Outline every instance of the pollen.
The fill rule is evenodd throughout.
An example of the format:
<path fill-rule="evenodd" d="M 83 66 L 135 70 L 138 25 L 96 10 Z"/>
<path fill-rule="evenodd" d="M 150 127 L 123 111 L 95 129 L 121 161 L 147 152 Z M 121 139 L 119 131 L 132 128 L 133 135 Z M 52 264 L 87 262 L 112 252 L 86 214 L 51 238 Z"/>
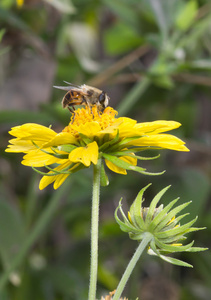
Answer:
<path fill-rule="evenodd" d="M 103 112 L 99 111 L 98 107 L 95 105 L 90 108 L 89 107 L 81 108 L 80 110 L 80 108 L 75 111 L 73 116 L 71 117 L 71 121 L 68 126 L 66 126 L 63 130 L 63 132 L 69 132 L 75 136 L 76 137 L 78 137 L 78 134 L 76 128 L 83 124 L 89 126 L 90 122 L 94 122 L 93 121 L 97 122 L 100 126 L 101 130 L 103 130 L 110 126 L 112 126 L 116 120 L 115 117 L 117 115 L 117 111 L 116 111 L 111 107 L 107 107 Z"/>

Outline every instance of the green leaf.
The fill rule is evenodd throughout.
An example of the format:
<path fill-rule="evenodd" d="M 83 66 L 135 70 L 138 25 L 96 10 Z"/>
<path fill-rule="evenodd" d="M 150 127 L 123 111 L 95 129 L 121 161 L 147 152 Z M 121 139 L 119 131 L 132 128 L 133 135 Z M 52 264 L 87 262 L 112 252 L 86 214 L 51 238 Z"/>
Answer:
<path fill-rule="evenodd" d="M 125 2 L 124 2 L 121 0 L 114 0 L 116 1 L 110 0 L 103 0 L 103 3 L 112 11 L 121 18 L 124 22 L 125 23 L 134 25 L 138 25 L 139 21 L 138 18 L 137 9 L 135 9 L 134 5 L 133 7 L 129 1 Z"/>
<path fill-rule="evenodd" d="M 42 125 L 46 125 L 48 126 L 54 122 L 55 122 L 55 118 L 53 116 L 46 113 L 41 112 L 23 111 L 7 110 L 4 110 L 0 111 L 0 124 L 4 124 L 11 123 L 17 124 L 17 123 L 21 124 L 29 122 L 32 123 L 41 123 Z"/>
<path fill-rule="evenodd" d="M 104 39 L 105 48 L 108 54 L 113 55 L 122 54 L 141 45 L 143 41 L 143 37 L 142 39 L 139 34 L 130 26 L 122 22 L 117 22 L 119 23 L 116 23 L 105 32 Z"/>
<path fill-rule="evenodd" d="M 157 77 L 153 79 L 154 84 L 160 87 L 162 87 L 168 89 L 173 89 L 175 85 L 174 86 L 174 81 L 172 80 L 170 76 L 166 75 L 162 75 L 160 76 L 158 75 Z"/>
<path fill-rule="evenodd" d="M 24 225 L 22 221 L 21 217 L 16 209 L 9 204 L 10 203 L 5 201 L 1 200 L 0 201 L 0 253 L 3 264 L 6 269 L 10 264 L 12 259 L 18 252 L 25 238 Z"/>
<path fill-rule="evenodd" d="M 98 279 L 99 283 L 103 285 L 103 286 L 109 290 L 111 290 L 115 289 L 118 284 L 118 280 L 117 276 L 116 276 L 111 268 L 105 264 L 105 266 L 101 263 L 99 263 L 98 270 Z"/>
<path fill-rule="evenodd" d="M 168 31 L 168 26 L 166 18 L 167 17 L 164 10 L 164 5 L 166 5 L 161 2 L 163 1 L 153 0 L 149 0 L 149 3 L 156 19 L 158 25 L 160 29 L 160 31 L 164 39 L 168 38 L 167 37 Z"/>
<path fill-rule="evenodd" d="M 185 31 L 193 24 L 195 17 L 197 13 L 197 2 L 194 0 L 190 0 L 185 3 L 176 19 L 176 25 L 180 30 Z"/>
<path fill-rule="evenodd" d="M 73 5 L 71 0 L 45 0 L 47 3 L 51 5 L 59 11 L 59 12 L 68 14 L 72 14 L 76 12 L 76 10 L 74 6 Z"/>
<path fill-rule="evenodd" d="M 6 31 L 5 29 L 1 29 L 0 32 L 0 42 L 1 42 L 4 35 Z"/>

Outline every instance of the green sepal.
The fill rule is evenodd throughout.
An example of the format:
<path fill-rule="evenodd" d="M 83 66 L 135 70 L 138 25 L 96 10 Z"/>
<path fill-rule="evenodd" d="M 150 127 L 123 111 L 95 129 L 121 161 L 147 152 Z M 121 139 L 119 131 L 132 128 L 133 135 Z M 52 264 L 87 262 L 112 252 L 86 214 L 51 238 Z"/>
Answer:
<path fill-rule="evenodd" d="M 138 232 L 140 233 L 129 232 L 129 236 L 132 240 L 136 240 L 141 241 L 142 240 L 144 236 L 144 232 L 142 233 Z"/>
<path fill-rule="evenodd" d="M 179 216 L 172 221 L 172 220 L 167 224 L 165 226 L 165 230 L 168 230 L 173 228 L 177 225 L 181 225 L 179 224 L 178 224 L 180 220 L 184 218 L 185 216 L 189 215 L 189 213 L 185 213 L 187 214 L 184 214 L 180 216 Z"/>
<path fill-rule="evenodd" d="M 74 166 L 74 163 L 71 163 L 69 166 L 60 171 L 54 169 L 46 165 L 43 166 L 48 169 L 48 170 L 53 172 L 57 174 L 55 175 L 66 174 L 70 174 L 70 172 L 68 170 Z"/>
<path fill-rule="evenodd" d="M 49 167 L 50 166 L 44 165 L 45 169 L 46 168 L 52 172 L 53 173 L 47 173 L 37 170 L 35 167 L 31 166 L 33 170 L 42 175 L 47 176 L 52 176 L 64 174 L 71 174 L 71 172 L 70 171 L 66 171 L 71 168 L 74 164 L 72 164 L 70 165 L 61 171 L 59 171 Z"/>
<path fill-rule="evenodd" d="M 144 169 L 137 166 L 133 166 L 133 165 L 128 169 L 130 170 L 138 172 L 144 175 L 148 175 L 155 176 L 161 175 L 165 173 L 165 169 L 164 171 L 155 173 L 151 172 L 143 171 L 146 169 L 142 170 Z"/>
<path fill-rule="evenodd" d="M 124 161 L 117 157 L 109 154 L 103 153 L 102 154 L 103 157 L 111 162 L 117 166 L 126 170 L 130 170 L 135 171 L 141 173 L 145 175 L 162 175 L 165 171 L 157 173 L 146 172 L 145 170 L 147 169 L 143 168 L 140 167 L 136 166 L 135 166 L 125 161 Z M 134 158 L 136 157 L 134 156 L 133 156 Z"/>
<path fill-rule="evenodd" d="M 149 225 L 149 229 L 150 231 L 154 231 L 155 227 L 156 229 L 158 225 L 162 221 L 164 217 L 171 208 L 178 200 L 180 198 L 178 198 L 172 201 L 165 207 L 163 209 L 158 215 L 156 215 L 152 222 Z"/>
<path fill-rule="evenodd" d="M 129 137 L 124 139 L 120 141 L 115 145 L 115 143 L 113 147 L 109 148 L 109 151 L 114 152 L 116 151 L 114 150 L 117 150 L 122 149 L 126 147 L 125 145 L 130 142 L 134 140 L 139 138 L 140 136 L 138 137 Z"/>
<path fill-rule="evenodd" d="M 173 236 L 180 233 L 183 234 L 189 232 L 191 232 L 197 230 L 197 228 L 189 228 L 196 222 L 197 218 L 196 216 L 193 220 L 181 226 L 179 226 L 175 228 L 165 231 L 161 232 L 157 232 L 156 235 L 156 237 L 161 238 L 167 238 L 169 236 Z"/>
<path fill-rule="evenodd" d="M 182 245 L 178 246 L 180 245 L 177 246 L 169 244 L 162 243 L 159 239 L 155 238 L 155 242 L 158 247 L 163 251 L 172 252 L 181 252 L 185 251 L 190 248 L 191 248 L 194 243 L 194 241 L 193 241 L 190 243 L 186 245 Z"/>
<path fill-rule="evenodd" d="M 32 166 L 31 166 L 34 171 L 41 175 L 46 176 L 54 176 L 59 174 L 53 173 L 47 173 L 40 171 L 34 167 Z"/>
<path fill-rule="evenodd" d="M 136 230 L 134 231 L 138 231 L 128 220 L 125 215 L 121 207 L 121 201 L 120 199 L 119 206 L 116 208 L 115 213 L 115 218 L 120 227 L 122 231 L 126 232 L 130 232 Z M 124 222 L 120 220 L 117 213 L 119 209 L 121 213 L 124 220 Z"/>
<path fill-rule="evenodd" d="M 170 185 L 160 191 L 153 199 L 149 207 L 149 208 L 146 218 L 145 223 L 147 227 L 151 223 L 154 216 L 154 212 L 157 205 L 163 195 L 170 187 Z"/>
<path fill-rule="evenodd" d="M 68 154 L 60 154 L 56 152 L 54 148 L 51 148 L 51 150 L 55 153 L 51 153 L 43 149 L 38 149 L 41 151 L 47 154 L 55 157 L 61 159 L 68 159 Z"/>
<path fill-rule="evenodd" d="M 210 248 L 198 247 L 193 247 L 185 251 L 188 252 L 194 252 L 205 251 L 209 249 Z"/>
<path fill-rule="evenodd" d="M 141 214 L 142 212 L 142 207 L 143 197 L 144 191 L 152 184 L 148 184 L 147 186 L 141 189 L 133 203 L 130 208 L 130 216 L 133 223 L 140 228 L 144 229 L 146 228 L 145 223 L 143 219 Z"/>
<path fill-rule="evenodd" d="M 94 142 L 92 140 L 85 135 L 81 133 L 79 133 L 79 135 L 81 139 L 84 143 L 84 146 L 91 143 L 92 142 Z"/>
<path fill-rule="evenodd" d="M 109 180 L 107 175 L 105 171 L 104 163 L 102 161 L 101 167 L 100 182 L 101 186 L 108 186 L 109 184 Z"/>
<path fill-rule="evenodd" d="M 32 140 L 33 145 L 39 150 L 42 151 L 42 152 L 55 157 L 58 158 L 63 159 L 67 159 L 68 157 L 68 155 L 66 154 L 58 154 L 54 148 L 52 146 L 51 149 L 54 153 L 49 152 L 45 150 L 40 147 L 33 141 Z M 58 150 L 60 150 L 59 148 Z"/>
<path fill-rule="evenodd" d="M 117 133 L 115 137 L 113 138 L 115 139 L 109 140 L 109 141 L 102 144 L 103 145 L 99 147 L 99 151 L 102 152 L 103 152 L 107 149 L 109 148 L 110 150 L 111 145 L 113 145 L 118 142 L 119 138 L 119 130 L 117 130 Z"/>
<path fill-rule="evenodd" d="M 161 230 L 164 226 L 168 224 L 174 216 L 186 207 L 192 202 L 190 201 L 191 202 L 187 202 L 178 206 L 173 209 L 167 214 L 164 216 L 162 220 L 158 225 L 155 230 L 157 232 Z"/>
<path fill-rule="evenodd" d="M 160 157 L 160 153 L 159 155 L 151 157 L 146 157 L 138 156 L 136 155 L 135 157 L 140 160 L 147 160 L 145 161 L 150 160 L 154 160 Z"/>
<path fill-rule="evenodd" d="M 122 160 L 121 159 L 109 154 L 103 153 L 102 154 L 103 157 L 111 162 L 117 166 L 124 169 L 129 170 L 131 169 L 132 165 L 129 163 Z M 143 171 L 146 169 L 140 168 L 142 172 Z"/>
<path fill-rule="evenodd" d="M 170 237 L 164 238 L 160 238 L 159 240 L 163 243 L 177 243 L 179 242 L 187 239 L 184 235 L 180 234 L 176 234 L 178 235 L 174 235 Z"/>
<path fill-rule="evenodd" d="M 163 260 L 169 263 L 176 265 L 187 267 L 193 267 L 193 266 L 187 263 L 177 259 L 171 257 L 165 256 L 159 253 L 159 252 L 156 248 L 154 239 L 150 242 L 150 247 L 152 248 L 148 250 L 148 254 L 157 256 L 161 258 Z"/>
<path fill-rule="evenodd" d="M 73 151 L 71 150 L 74 150 L 76 147 L 77 149 L 77 146 L 69 144 L 64 144 L 66 145 L 59 146 L 59 150 L 64 151 L 69 153 Z"/>
<path fill-rule="evenodd" d="M 118 152 L 110 152 L 108 153 L 114 156 L 119 156 L 119 157 L 123 156 L 127 156 L 141 160 L 152 160 L 156 159 L 160 157 L 160 155 L 159 155 L 152 157 L 146 157 L 138 156 L 134 154 L 130 154 L 134 152 L 135 151 L 131 151 L 131 149 L 127 150 L 123 150 Z"/>
<path fill-rule="evenodd" d="M 193 266 L 192 265 L 185 262 L 181 260 L 166 256 L 160 254 L 159 257 L 163 260 L 169 263 L 176 265 L 185 267 L 189 267 L 193 268 Z"/>

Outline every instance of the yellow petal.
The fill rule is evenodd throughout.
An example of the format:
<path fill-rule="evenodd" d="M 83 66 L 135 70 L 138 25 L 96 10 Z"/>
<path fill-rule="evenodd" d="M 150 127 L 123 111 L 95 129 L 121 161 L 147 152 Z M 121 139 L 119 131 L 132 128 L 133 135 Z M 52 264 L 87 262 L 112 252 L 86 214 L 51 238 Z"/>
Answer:
<path fill-rule="evenodd" d="M 172 150 L 181 151 L 189 151 L 189 149 L 184 145 L 185 143 L 180 139 L 172 135 L 168 134 L 157 134 L 159 135 L 154 135 L 146 136 L 139 138 L 130 142 L 126 145 L 127 147 L 130 146 L 151 147 L 149 146 L 163 148 Z"/>
<path fill-rule="evenodd" d="M 105 159 L 105 162 L 108 168 L 112 171 L 119 174 L 126 175 L 127 173 L 128 172 L 124 169 L 117 166 L 111 162 L 109 160 Z"/>
<path fill-rule="evenodd" d="M 114 172 L 125 175 L 127 174 L 127 171 L 126 170 L 122 168 L 117 166 L 109 161 L 110 160 L 105 159 L 105 162 L 108 168 Z M 137 165 L 137 159 L 132 157 L 126 156 L 121 156 L 123 157 L 118 157 L 122 160 L 131 164 L 135 166 Z"/>
<path fill-rule="evenodd" d="M 62 175 L 58 175 L 55 180 L 53 187 L 54 189 L 58 189 L 60 187 L 70 174 L 60 174 Z"/>
<path fill-rule="evenodd" d="M 101 128 L 98 122 L 96 121 L 91 121 L 93 122 L 88 122 L 84 124 L 82 124 L 78 126 L 76 126 L 72 125 L 72 129 L 74 129 L 80 133 L 88 137 L 92 138 L 92 137 L 97 135 L 97 134 L 101 129 Z"/>
<path fill-rule="evenodd" d="M 48 142 L 43 145 L 43 148 L 48 147 L 57 146 L 67 144 L 75 144 L 77 141 L 75 137 L 70 133 L 66 132 L 62 132 L 58 134 L 54 137 Z"/>
<path fill-rule="evenodd" d="M 95 141 L 91 143 L 84 147 L 78 147 L 71 151 L 69 155 L 69 160 L 76 163 L 77 162 L 81 163 L 88 167 L 89 165 L 90 167 L 91 161 L 93 164 L 97 164 L 98 158 L 98 146 L 96 142 Z"/>
<path fill-rule="evenodd" d="M 137 133 L 141 134 L 145 134 L 149 135 L 150 133 L 153 134 L 157 134 L 163 132 L 169 131 L 176 128 L 180 127 L 182 125 L 178 122 L 172 121 L 159 120 L 157 121 L 151 122 L 147 122 L 139 123 L 135 125 L 135 129 L 137 129 Z"/>
<path fill-rule="evenodd" d="M 39 188 L 41 190 L 43 189 L 53 182 L 57 180 L 58 180 L 57 183 L 54 188 L 56 188 L 55 189 L 59 187 L 70 174 L 58 174 L 60 175 L 50 176 L 43 176 L 41 180 L 40 179 Z M 66 160 L 66 162 L 62 164 L 55 168 L 56 171 L 60 171 L 66 168 L 71 164 L 69 160 Z M 53 172 L 51 171 L 47 173 L 50 174 Z"/>
<path fill-rule="evenodd" d="M 46 165 L 50 165 L 56 163 L 60 164 L 65 162 L 66 161 L 70 161 L 67 159 L 62 159 L 55 157 L 54 156 L 43 152 L 43 151 L 38 150 L 34 150 L 32 151 L 31 151 L 23 157 L 23 159 L 22 164 L 26 166 L 41 167 Z M 59 154 L 67 154 L 66 152 L 58 151 L 56 152 Z M 49 149 L 47 150 L 51 153 L 53 153 L 51 149 Z"/>
<path fill-rule="evenodd" d="M 54 182 L 56 178 L 58 175 L 54 175 L 56 176 L 43 176 L 41 180 L 40 181 L 39 185 L 39 189 L 42 190 L 53 182 Z"/>
<path fill-rule="evenodd" d="M 126 137 L 130 137 L 134 135 L 134 129 L 137 122 L 138 121 L 129 118 L 123 117 L 116 119 L 119 121 L 121 121 L 121 123 L 118 127 L 119 133 L 120 138 Z"/>
<path fill-rule="evenodd" d="M 9 133 L 14 136 L 20 139 L 37 141 L 41 141 L 46 142 L 53 138 L 56 134 L 56 132 L 49 128 L 38 124 L 32 123 L 26 123 L 26 124 L 19 126 L 13 127 L 11 131 Z"/>
<path fill-rule="evenodd" d="M 25 153 L 32 150 L 37 149 L 35 145 L 29 140 L 20 140 L 16 138 L 17 139 L 12 139 L 9 141 L 11 144 L 12 145 L 8 145 L 7 149 L 5 149 L 5 152 L 12 152 L 14 153 L 23 152 Z"/>
<path fill-rule="evenodd" d="M 126 162 L 130 163 L 132 165 L 136 166 L 137 164 L 137 158 L 128 156 L 123 156 L 119 158 Z"/>

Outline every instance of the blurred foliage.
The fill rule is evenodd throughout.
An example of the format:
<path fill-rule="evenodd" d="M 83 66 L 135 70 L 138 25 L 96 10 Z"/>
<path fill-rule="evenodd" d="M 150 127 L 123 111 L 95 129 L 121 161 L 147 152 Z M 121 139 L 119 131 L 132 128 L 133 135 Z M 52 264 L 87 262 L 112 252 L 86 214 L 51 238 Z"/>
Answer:
<path fill-rule="evenodd" d="M 111 98 L 111 106 L 118 108 L 119 114 L 134 117 L 140 122 L 161 119 L 181 121 L 182 126 L 175 134 L 186 141 L 191 153 L 174 153 L 170 151 L 163 151 L 158 161 L 146 162 L 146 167 L 154 171 L 167 170 L 164 175 L 157 177 L 147 177 L 131 173 L 126 176 L 110 174 L 110 185 L 101 189 L 98 298 L 114 289 L 136 246 L 135 242 L 122 233 L 115 222 L 113 215 L 119 199 L 123 197 L 124 205 L 132 203 L 137 192 L 150 181 L 154 184 L 148 193 L 149 199 L 165 186 L 172 184 L 164 202 L 180 196 L 181 202 L 194 201 L 190 207 L 190 218 L 200 215 L 196 226 L 207 226 L 207 230 L 193 234 L 196 246 L 211 247 L 210 235 L 211 231 L 210 189 L 211 165 L 210 73 L 211 69 L 211 5 L 209 0 L 73 0 L 26 0 L 22 7 L 18 8 L 14 0 L 0 0 L 0 124 L 1 128 L 0 185 L 0 242 L 1 274 L 6 271 L 23 244 L 34 238 L 33 246 L 28 246 L 16 270 L 11 273 L 9 282 L 0 293 L 0 300 L 51 300 L 86 299 L 89 279 L 90 240 L 90 218 L 92 169 L 73 176 L 56 192 L 50 187 L 41 192 L 38 188 L 38 176 L 31 170 L 21 165 L 21 155 L 9 154 L 4 153 L 9 137 L 8 131 L 12 126 L 30 122 L 34 122 L 60 129 L 69 122 L 69 112 L 61 109 L 62 91 L 52 89 L 52 85 L 62 85 L 63 80 L 78 84 L 86 83 L 106 90 Z M 211 263 L 210 251 L 200 254 L 187 253 L 184 259 L 194 265 L 194 269 L 188 270 L 170 266 L 153 258 L 145 256 L 137 266 L 125 292 L 130 299 L 177 299 L 183 300 L 194 299 L 211 299 Z M 144 295 L 147 280 L 155 281 L 159 278 L 171 278 L 173 292 L 165 298 L 158 289 L 148 298 Z M 27 74 L 35 74 L 36 65 L 25 64 L 33 57 L 44 59 L 50 66 L 41 72 L 42 78 L 39 86 L 35 86 L 36 76 L 28 78 Z M 51 205 L 51 210 L 42 229 L 38 230 L 36 226 Z M 23 97 L 28 87 L 31 95 L 35 97 Z M 41 94 L 39 102 L 33 102 L 38 94 Z M 21 81 L 19 74 L 25 75 L 25 79 Z M 17 71 L 21 64 L 21 73 Z M 44 87 L 48 90 L 44 94 Z"/>

